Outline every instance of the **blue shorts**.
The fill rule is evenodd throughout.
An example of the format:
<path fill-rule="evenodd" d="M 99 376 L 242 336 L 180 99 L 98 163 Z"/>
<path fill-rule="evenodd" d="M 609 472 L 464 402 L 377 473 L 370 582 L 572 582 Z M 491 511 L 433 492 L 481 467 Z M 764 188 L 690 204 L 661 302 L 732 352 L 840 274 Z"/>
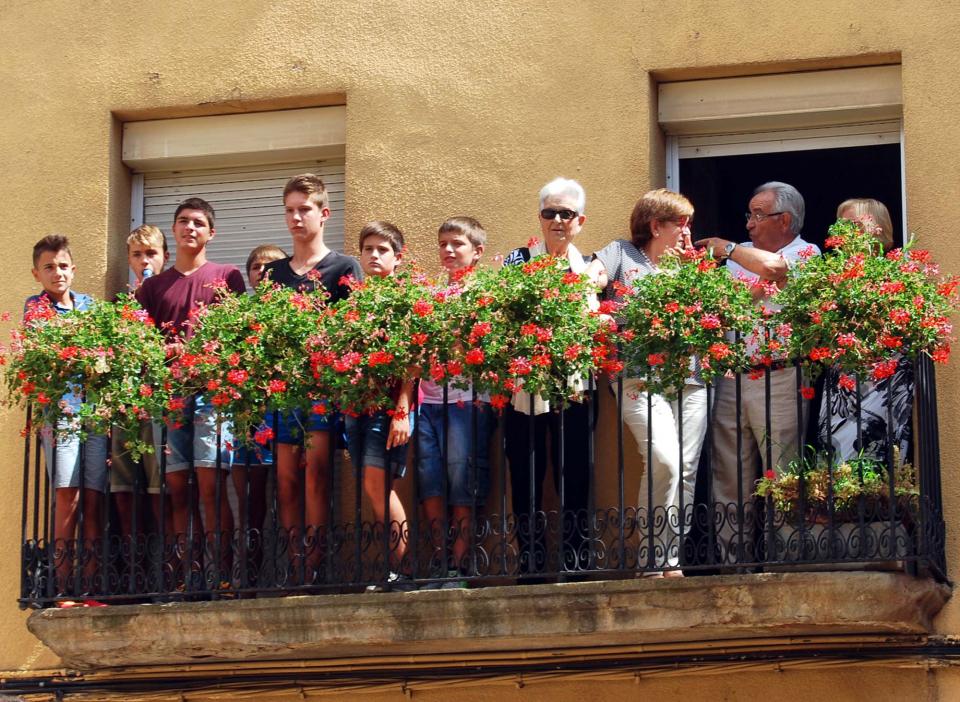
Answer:
<path fill-rule="evenodd" d="M 491 407 L 485 402 L 463 405 L 447 404 L 449 434 L 446 478 L 448 505 L 459 506 L 469 506 L 474 504 L 474 481 L 476 485 L 476 504 L 483 503 L 489 492 L 489 444 L 495 421 Z M 418 456 L 418 475 L 420 483 L 420 500 L 443 496 L 443 452 L 444 448 L 443 425 L 444 404 L 424 404 L 419 407 Z M 474 452 L 472 424 L 475 412 L 477 420 L 477 443 Z"/>
<path fill-rule="evenodd" d="M 272 465 L 274 461 L 272 448 L 273 439 L 264 444 L 254 442 L 249 446 L 239 440 L 233 456 L 233 467 L 246 467 L 248 459 L 250 467 Z M 274 412 L 268 412 L 263 423 L 254 429 L 257 431 L 267 428 L 274 431 Z"/>
<path fill-rule="evenodd" d="M 373 415 L 364 415 L 357 417 L 346 417 L 345 424 L 348 450 L 354 467 L 358 470 L 367 467 L 385 469 L 389 462 L 393 478 L 402 478 L 406 472 L 406 460 L 409 443 L 386 450 L 386 444 L 389 433 L 391 418 L 384 412 L 378 412 Z M 411 437 L 416 416 L 409 414 Z"/>
<path fill-rule="evenodd" d="M 54 436 L 53 426 L 45 425 L 41 432 L 47 470 L 54 488 L 80 488 L 81 442 L 78 436 Z M 107 437 L 102 435 L 90 435 L 83 444 L 84 466 L 83 487 L 105 493 L 107 481 Z M 56 466 L 52 465 L 54 454 L 56 458 Z"/>
<path fill-rule="evenodd" d="M 330 409 L 330 403 L 324 399 L 314 403 L 313 407 L 326 406 L 328 411 L 322 414 L 312 411 L 305 413 L 301 410 L 295 410 L 291 413 L 279 415 L 279 425 L 276 429 L 278 443 L 296 445 L 304 444 L 306 435 L 312 432 L 323 431 L 333 431 L 336 427 L 339 420 L 339 414 Z"/>
<path fill-rule="evenodd" d="M 43 426 L 41 433 L 47 471 L 54 488 L 80 488 L 81 442 L 78 436 L 56 435 L 52 426 L 48 424 Z M 107 437 L 102 435 L 89 436 L 83 444 L 83 487 L 105 493 L 107 481 Z M 61 403 L 77 412 L 82 402 L 80 393 L 67 392 L 61 399 Z M 69 419 L 63 419 L 57 424 L 60 432 L 66 431 L 69 427 Z"/>
<path fill-rule="evenodd" d="M 199 395 L 195 395 L 186 400 L 181 421 L 183 425 L 178 428 L 168 428 L 167 441 L 170 453 L 165 468 L 166 473 L 176 472 L 188 469 L 192 460 L 194 466 L 198 468 L 215 468 L 217 464 L 218 449 L 217 442 L 217 416 L 212 405 Z M 221 435 L 219 452 L 222 469 L 229 470 L 231 465 L 231 453 L 230 446 L 233 441 L 230 422 L 223 421 L 221 425 Z"/>

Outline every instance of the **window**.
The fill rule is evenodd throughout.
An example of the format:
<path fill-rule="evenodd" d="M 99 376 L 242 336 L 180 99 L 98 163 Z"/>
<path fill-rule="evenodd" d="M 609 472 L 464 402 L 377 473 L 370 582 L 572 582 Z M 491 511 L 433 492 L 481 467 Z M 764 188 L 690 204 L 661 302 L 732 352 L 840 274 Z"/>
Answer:
<path fill-rule="evenodd" d="M 852 197 L 874 197 L 889 207 L 899 241 L 904 228 L 902 133 L 899 66 L 886 66 L 781 75 L 668 83 L 660 85 L 660 121 L 667 135 L 667 185 L 686 194 L 697 207 L 693 236 L 717 235 L 736 240 L 746 240 L 742 214 L 754 188 L 765 181 L 780 180 L 793 184 L 805 197 L 807 209 L 803 238 L 821 245 L 839 202 Z"/>
<path fill-rule="evenodd" d="M 284 222 L 282 191 L 288 178 L 301 172 L 314 172 L 322 177 L 329 191 L 331 215 L 325 230 L 327 246 L 341 252 L 344 247 L 345 138 L 345 108 L 335 107 L 263 113 L 129 123 L 124 127 L 123 159 L 134 171 L 131 208 L 131 228 L 146 222 L 160 227 L 167 235 L 172 260 L 176 246 L 170 231 L 176 204 L 189 197 L 200 197 L 210 202 L 216 212 L 216 235 L 209 247 L 209 258 L 220 263 L 230 263 L 243 270 L 248 253 L 259 244 L 274 243 L 290 253 L 290 238 Z"/>

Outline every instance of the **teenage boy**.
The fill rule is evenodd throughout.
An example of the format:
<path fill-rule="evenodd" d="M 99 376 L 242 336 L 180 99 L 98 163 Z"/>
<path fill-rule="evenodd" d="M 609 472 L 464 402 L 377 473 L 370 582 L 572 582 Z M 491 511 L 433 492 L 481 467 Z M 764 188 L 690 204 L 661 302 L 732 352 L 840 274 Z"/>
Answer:
<path fill-rule="evenodd" d="M 255 583 L 262 551 L 263 531 L 267 508 L 266 496 L 267 468 L 273 464 L 272 444 L 262 445 L 256 444 L 250 447 L 239 441 L 234 453 L 231 473 L 237 496 L 238 516 L 242 538 L 247 538 L 250 545 L 248 550 L 247 585 Z M 245 268 L 250 287 L 254 294 L 263 278 L 263 270 L 268 263 L 285 258 L 287 254 L 280 247 L 265 243 L 254 248 L 248 256 Z M 272 412 L 268 412 L 263 425 L 272 430 L 274 425 Z M 249 516 L 246 510 L 249 504 Z"/>
<path fill-rule="evenodd" d="M 144 224 L 133 230 L 127 238 L 128 264 L 129 268 L 135 275 L 134 291 L 138 289 L 145 279 L 157 275 L 162 272 L 169 259 L 169 254 L 166 237 L 162 231 L 154 225 Z"/>
<path fill-rule="evenodd" d="M 421 383 L 420 428 L 418 433 L 420 497 L 431 534 L 442 533 L 446 528 L 445 497 L 455 528 L 451 562 L 447 564 L 447 554 L 441 554 L 440 570 L 449 580 L 441 587 L 465 587 L 464 582 L 455 579 L 469 572 L 468 541 L 477 509 L 485 502 L 489 489 L 489 439 L 494 421 L 491 408 L 486 399 L 475 397 L 472 388 L 462 390 L 449 386 L 445 407 L 443 386 L 425 379 Z M 440 226 L 438 233 L 438 248 L 441 266 L 446 270 L 450 284 L 460 279 L 466 269 L 474 267 L 482 256 L 487 236 L 479 222 L 471 217 L 460 216 L 449 219 Z M 448 436 L 444 437 L 444 413 L 448 416 Z M 474 416 L 476 416 L 476 445 L 473 441 Z M 446 453 L 446 478 L 442 475 Z"/>
<path fill-rule="evenodd" d="M 249 253 L 246 263 L 246 271 L 251 291 L 255 291 L 263 279 L 265 267 L 271 262 L 287 258 L 287 254 L 284 250 L 277 246 L 272 244 L 264 244 L 256 247 Z"/>
<path fill-rule="evenodd" d="M 320 400 L 306 418 L 298 413 L 280 418 L 280 426 L 276 428 L 277 452 L 277 484 L 280 520 L 289 537 L 291 559 L 300 557 L 306 583 L 312 581 L 321 559 L 320 530 L 328 524 L 334 434 L 339 418 L 327 410 L 327 403 Z M 327 293 L 329 305 L 349 296 L 348 278 L 363 279 L 358 260 L 329 249 L 324 241 L 324 226 L 330 215 L 328 194 L 321 178 L 311 172 L 292 177 L 284 187 L 283 196 L 286 224 L 292 239 L 293 255 L 269 264 L 264 268 L 264 277 L 282 286 L 309 291 L 321 289 Z M 301 451 L 305 451 L 305 472 L 300 467 Z M 305 526 L 301 514 L 301 498 L 304 502 Z M 304 547 L 301 554 L 293 547 L 294 543 Z"/>
<path fill-rule="evenodd" d="M 411 432 L 412 418 L 410 414 L 414 383 L 411 379 L 396 381 L 391 389 L 394 404 L 392 413 L 388 415 L 385 407 L 373 414 L 356 417 L 347 416 L 345 422 L 349 454 L 356 470 L 362 471 L 363 489 L 371 504 L 375 520 L 390 530 L 389 543 L 397 545 L 385 560 L 389 569 L 386 585 L 369 586 L 368 591 L 417 589 L 403 570 L 407 546 L 405 535 L 406 517 L 403 505 L 393 485 L 396 480 L 403 478 L 406 472 L 407 445 Z M 375 221 L 368 224 L 361 230 L 359 240 L 361 266 L 365 276 L 386 277 L 392 275 L 401 261 L 404 247 L 404 236 L 398 228 L 389 222 Z"/>
<path fill-rule="evenodd" d="M 221 423 L 220 468 L 218 472 L 217 418 L 212 406 L 198 395 L 186 399 L 182 418 L 172 418 L 167 437 L 170 454 L 166 463 L 165 480 L 172 504 L 174 528 L 177 534 L 187 534 L 192 519 L 194 525 L 201 525 L 199 509 L 190 510 L 192 497 L 188 488 L 191 464 L 196 470 L 200 499 L 203 504 L 206 532 L 215 536 L 221 547 L 220 575 L 213 586 L 228 587 L 230 551 L 224 536 L 233 532 L 233 522 L 226 491 L 226 473 L 230 466 L 230 454 L 227 448 L 231 438 L 228 425 Z M 136 293 L 136 298 L 167 336 L 173 350 L 191 333 L 190 315 L 200 306 L 216 302 L 215 288 L 226 284 L 227 289 L 236 294 L 245 293 L 244 277 L 236 267 L 208 262 L 206 248 L 215 235 L 215 213 L 210 204 L 199 198 L 189 198 L 179 204 L 174 214 L 173 231 L 177 246 L 174 266 L 145 280 Z M 220 520 L 217 524 L 218 491 Z"/>
<path fill-rule="evenodd" d="M 121 534 L 127 540 L 133 535 L 133 508 L 135 499 L 139 503 L 141 494 L 136 494 L 136 487 L 150 495 L 151 507 L 155 523 L 159 527 L 161 515 L 159 453 L 160 447 L 155 444 L 161 430 L 150 421 L 144 421 L 141 426 L 141 440 L 156 447 L 154 453 L 144 454 L 140 463 L 132 461 L 119 432 L 114 431 L 111 438 L 111 459 L 110 484 L 117 511 Z M 135 292 L 146 279 L 161 273 L 169 258 L 166 236 L 154 225 L 144 224 L 132 231 L 127 238 L 128 267 L 136 278 L 132 287 Z M 165 530 L 170 530 L 171 523 L 166 518 Z M 141 526 L 143 522 L 141 516 L 138 520 Z"/>
<path fill-rule="evenodd" d="M 75 436 L 65 437 L 55 436 L 55 429 L 49 425 L 42 427 L 42 439 L 47 469 L 54 491 L 54 539 L 58 594 L 68 588 L 73 558 L 72 540 L 78 525 L 81 498 L 83 502 L 83 528 L 81 536 L 87 559 L 83 566 L 85 579 L 84 590 L 92 587 L 96 564 L 96 542 L 101 536 L 101 503 L 106 484 L 106 436 L 91 436 L 85 441 L 83 479 L 81 486 L 80 440 Z M 71 290 L 76 269 L 66 236 L 54 234 L 45 237 L 34 245 L 32 275 L 43 288 L 41 293 L 28 297 L 25 303 L 25 317 L 28 321 L 32 312 L 37 306 L 50 305 L 58 314 L 89 309 L 93 302 L 90 296 Z M 79 407 L 81 387 L 76 393 L 70 392 L 61 399 L 61 403 L 75 409 Z M 65 420 L 57 429 L 66 429 Z"/>

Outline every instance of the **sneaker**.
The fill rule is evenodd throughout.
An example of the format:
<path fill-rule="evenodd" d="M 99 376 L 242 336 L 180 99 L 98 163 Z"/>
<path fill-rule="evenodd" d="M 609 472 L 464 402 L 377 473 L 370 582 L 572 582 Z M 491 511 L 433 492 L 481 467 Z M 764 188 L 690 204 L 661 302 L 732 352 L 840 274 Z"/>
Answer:
<path fill-rule="evenodd" d="M 379 583 L 367 586 L 366 591 L 368 593 L 393 591 L 394 592 L 407 592 L 417 590 L 417 585 L 412 581 L 411 577 L 403 573 L 398 573 L 390 571 L 385 583 Z"/>
<path fill-rule="evenodd" d="M 462 579 L 465 575 L 455 568 L 454 570 L 447 570 L 447 577 L 449 580 L 440 584 L 440 589 L 467 589 L 468 585 L 466 580 Z"/>

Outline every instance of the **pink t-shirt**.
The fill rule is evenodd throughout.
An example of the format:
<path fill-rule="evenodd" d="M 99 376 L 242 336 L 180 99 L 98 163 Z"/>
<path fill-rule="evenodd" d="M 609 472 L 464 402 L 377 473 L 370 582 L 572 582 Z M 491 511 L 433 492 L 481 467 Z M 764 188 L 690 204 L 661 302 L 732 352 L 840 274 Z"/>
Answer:
<path fill-rule="evenodd" d="M 215 285 L 220 282 L 225 282 L 228 289 L 237 294 L 245 293 L 245 284 L 241 273 L 235 266 L 208 262 L 189 275 L 184 275 L 174 267 L 144 281 L 135 294 L 137 300 L 151 316 L 157 325 L 169 335 L 182 334 L 188 338 L 192 332 L 189 325 L 184 326 L 192 310 L 201 304 L 210 304 L 216 300 Z"/>

